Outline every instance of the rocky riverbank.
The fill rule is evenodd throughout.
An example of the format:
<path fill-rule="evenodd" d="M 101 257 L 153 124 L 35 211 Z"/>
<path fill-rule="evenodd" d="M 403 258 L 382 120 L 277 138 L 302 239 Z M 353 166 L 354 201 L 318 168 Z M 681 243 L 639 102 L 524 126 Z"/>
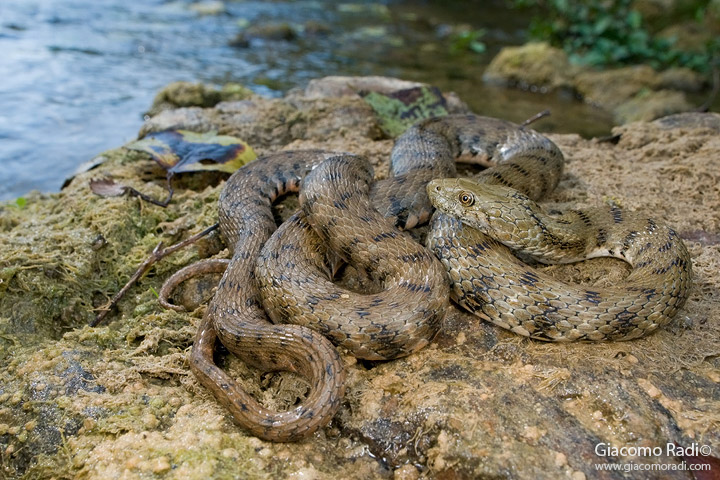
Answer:
<path fill-rule="evenodd" d="M 307 440 L 292 444 L 270 444 L 245 435 L 188 370 L 188 351 L 204 305 L 188 313 L 163 311 L 153 294 L 172 271 L 202 257 L 225 254 L 218 238 L 209 238 L 159 263 L 124 298 L 105 326 L 87 327 L 97 308 L 126 281 L 145 256 L 161 241 L 170 245 L 216 222 L 217 199 L 225 177 L 216 173 L 180 174 L 171 206 L 163 210 L 134 197 L 99 198 L 89 191 L 88 180 L 108 176 L 158 198 L 164 198 L 164 172 L 146 154 L 122 147 L 104 153 L 93 169 L 77 175 L 59 194 L 25 196 L 24 202 L 0 205 L 0 359 L 5 367 L 0 374 L 0 446 L 2 477 L 49 478 L 421 478 L 646 478 L 645 472 L 597 471 L 594 464 L 651 463 L 677 465 L 684 459 L 666 450 L 666 444 L 710 446 L 713 456 L 720 457 L 720 237 L 720 114 L 683 114 L 616 127 L 612 141 L 585 140 L 576 135 L 550 135 L 567 156 L 566 174 L 549 202 L 560 207 L 594 205 L 611 200 L 626 208 L 646 211 L 674 227 L 689 246 L 696 282 L 686 306 L 668 328 L 640 341 L 594 345 L 549 345 L 518 337 L 454 308 L 433 345 L 407 358 L 383 363 L 359 362 L 345 354 L 348 377 L 346 398 L 332 423 Z M 248 142 L 260 155 L 282 149 L 313 148 L 335 149 L 367 155 L 383 176 L 393 141 L 385 136 L 376 112 L 356 92 L 363 90 L 393 92 L 413 84 L 380 78 L 325 78 L 278 98 L 255 97 L 235 87 L 215 106 L 173 108 L 171 95 L 143 127 L 142 133 L 174 128 L 234 135 Z M 302 382 L 290 375 L 263 375 L 220 353 L 220 361 L 258 397 L 276 407 L 289 407 L 306 391 Z M 545 268 L 555 276 L 592 285 L 616 284 L 628 271 L 620 261 L 600 259 L 577 265 Z M 632 458 L 597 451 L 599 445 L 661 448 L 660 455 Z M 447 109 L 464 111 L 462 100 L 448 95 Z M 690 479 L 688 472 L 665 470 L 666 478 Z M 293 208 L 287 203 L 277 211 L 282 218 Z"/>
<path fill-rule="evenodd" d="M 707 88 L 707 78 L 686 68 L 674 68 L 659 72 L 646 65 L 640 65 L 607 69 L 600 71 L 587 67 L 571 64 L 564 52 L 545 43 L 530 43 L 519 47 L 505 47 L 489 64 L 483 76 L 484 80 L 490 84 L 515 87 L 546 93 L 562 89 L 590 104 L 610 112 L 618 125 L 636 121 L 649 121 L 671 114 L 691 111 L 697 107 L 688 98 L 688 94 L 695 93 Z"/>

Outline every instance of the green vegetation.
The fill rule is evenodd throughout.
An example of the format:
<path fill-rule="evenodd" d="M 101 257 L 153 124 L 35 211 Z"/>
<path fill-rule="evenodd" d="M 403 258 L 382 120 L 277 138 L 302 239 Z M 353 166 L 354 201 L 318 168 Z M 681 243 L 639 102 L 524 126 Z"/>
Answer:
<path fill-rule="evenodd" d="M 694 51 L 681 50 L 675 46 L 675 39 L 658 37 L 652 33 L 640 13 L 632 8 L 632 0 L 586 0 L 575 2 L 568 0 L 511 0 L 516 7 L 533 7 L 539 9 L 540 14 L 534 16 L 529 27 L 530 36 L 534 39 L 546 41 L 565 50 L 573 62 L 591 65 L 616 65 L 646 63 L 657 69 L 673 67 L 687 67 L 700 72 L 708 72 L 720 55 L 720 38 L 716 37 L 706 43 L 703 49 Z M 699 1 L 690 15 L 696 21 L 702 21 L 707 12 L 708 2 Z"/>
<path fill-rule="evenodd" d="M 467 29 L 458 32 L 452 36 L 451 40 L 450 49 L 451 53 L 456 53 L 466 51 L 471 51 L 477 53 L 484 53 L 486 50 L 486 45 L 482 40 L 486 33 L 486 29 L 477 29 L 473 30 Z"/>

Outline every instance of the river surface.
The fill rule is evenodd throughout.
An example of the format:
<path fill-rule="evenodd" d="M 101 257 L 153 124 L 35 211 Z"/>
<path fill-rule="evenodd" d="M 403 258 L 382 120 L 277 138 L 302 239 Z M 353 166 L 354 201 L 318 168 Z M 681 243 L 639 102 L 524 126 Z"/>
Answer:
<path fill-rule="evenodd" d="M 291 88 L 305 85 L 309 79 L 330 75 L 387 75 L 431 83 L 447 91 L 454 90 L 478 113 L 521 121 L 549 107 L 553 115 L 537 125 L 542 131 L 577 132 L 587 136 L 606 134 L 610 127 L 608 116 L 567 96 L 541 94 L 485 86 L 480 79 L 485 66 L 502 45 L 524 44 L 527 15 L 508 9 L 502 1 L 413 2 L 393 1 L 386 2 L 280 1 L 227 1 L 221 14 L 208 15 L 197 12 L 196 4 L 179 1 L 137 0 L 0 0 L 0 200 L 13 200 L 33 189 L 56 192 L 77 166 L 105 150 L 134 139 L 156 92 L 170 82 L 181 80 L 212 83 L 239 82 L 260 94 L 277 97 Z M 231 42 L 244 27 L 287 21 L 299 35 L 291 41 L 254 40 L 245 48 L 231 46 Z M 452 34 L 465 23 L 471 29 L 485 29 L 486 52 L 478 54 L 469 50 L 453 51 Z M 309 27 L 319 25 L 326 31 L 312 34 Z"/>

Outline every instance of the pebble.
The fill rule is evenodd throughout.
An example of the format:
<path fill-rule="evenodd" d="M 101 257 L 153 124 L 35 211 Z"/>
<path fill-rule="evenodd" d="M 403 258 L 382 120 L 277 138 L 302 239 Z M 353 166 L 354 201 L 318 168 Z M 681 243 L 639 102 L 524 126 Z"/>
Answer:
<path fill-rule="evenodd" d="M 416 480 L 420 478 L 419 471 L 412 465 L 406 464 L 396 469 L 393 473 L 393 480 Z"/>

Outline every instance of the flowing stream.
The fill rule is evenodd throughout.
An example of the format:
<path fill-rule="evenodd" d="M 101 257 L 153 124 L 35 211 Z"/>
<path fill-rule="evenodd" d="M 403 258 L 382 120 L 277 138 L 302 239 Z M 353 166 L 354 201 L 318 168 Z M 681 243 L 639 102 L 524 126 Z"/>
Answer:
<path fill-rule="evenodd" d="M 0 0 L 0 200 L 12 200 L 33 189 L 55 192 L 79 164 L 89 160 L 102 151 L 134 139 L 157 90 L 176 80 L 199 81 L 218 85 L 231 81 L 240 83 L 263 95 L 277 96 L 314 78 L 329 75 L 387 75 L 431 83 L 447 91 L 456 91 L 477 113 L 521 121 L 549 107 L 553 115 L 537 125 L 544 131 L 576 132 L 586 136 L 607 134 L 610 127 L 609 116 L 565 94 L 548 95 L 486 86 L 481 82 L 482 71 L 501 46 L 525 43 L 526 14 L 509 9 L 503 1 L 404 1 L 343 3 L 325 0 L 303 1 L 232 1 L 195 4 L 185 1 L 135 0 Z M 242 28 L 287 22 L 297 36 L 290 40 L 253 40 L 244 48 L 230 45 Z M 453 35 L 463 29 L 484 30 L 485 53 L 458 48 Z M 199 10 L 219 6 L 221 13 L 203 14 Z"/>

